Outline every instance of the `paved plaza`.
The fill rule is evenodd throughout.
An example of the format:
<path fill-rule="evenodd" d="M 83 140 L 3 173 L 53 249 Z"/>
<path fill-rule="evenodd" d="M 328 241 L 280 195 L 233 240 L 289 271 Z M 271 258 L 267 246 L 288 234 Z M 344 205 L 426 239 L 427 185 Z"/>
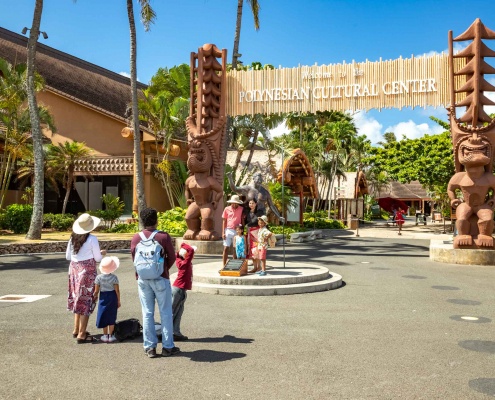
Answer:
<path fill-rule="evenodd" d="M 31 303 L 0 303 L 0 399 L 171 399 L 482 399 L 495 396 L 494 267 L 484 267 L 440 264 L 429 261 L 429 238 L 452 238 L 430 227 L 419 229 L 408 226 L 400 237 L 395 228 L 361 229 L 357 238 L 354 231 L 336 231 L 315 242 L 286 245 L 286 259 L 292 263 L 321 265 L 342 276 L 345 284 L 339 289 L 316 293 L 281 296 L 224 296 L 190 292 L 181 329 L 191 340 L 178 343 L 183 353 L 170 358 L 147 359 L 140 340 L 111 344 L 98 343 L 78 345 L 72 337 L 72 315 L 66 311 L 67 263 L 63 254 L 0 256 L 0 295 L 51 295 Z M 118 272 L 122 301 L 118 319 L 141 317 L 132 264 L 128 252 L 113 252 L 122 259 Z M 221 256 L 196 256 L 195 269 L 199 271 L 202 263 L 210 263 Z M 283 248 L 269 249 L 268 260 L 282 261 Z M 89 326 L 92 333 L 99 333 L 92 315 Z"/>

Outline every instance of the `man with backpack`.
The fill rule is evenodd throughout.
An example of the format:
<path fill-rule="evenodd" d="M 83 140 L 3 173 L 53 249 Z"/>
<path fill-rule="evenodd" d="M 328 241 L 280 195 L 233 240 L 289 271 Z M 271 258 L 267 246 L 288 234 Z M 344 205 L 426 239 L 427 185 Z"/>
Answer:
<path fill-rule="evenodd" d="M 155 299 L 158 306 L 162 330 L 162 356 L 168 357 L 178 353 L 180 349 L 174 345 L 173 332 L 172 295 L 169 277 L 169 270 L 174 263 L 176 258 L 171 238 L 167 233 L 156 230 L 158 219 L 157 211 L 152 208 L 144 208 L 139 215 L 144 227 L 143 231 L 134 235 L 131 241 L 131 252 L 136 270 L 136 276 L 143 317 L 143 343 L 145 352 L 150 359 L 157 357 L 156 349 L 158 340 L 154 321 Z"/>

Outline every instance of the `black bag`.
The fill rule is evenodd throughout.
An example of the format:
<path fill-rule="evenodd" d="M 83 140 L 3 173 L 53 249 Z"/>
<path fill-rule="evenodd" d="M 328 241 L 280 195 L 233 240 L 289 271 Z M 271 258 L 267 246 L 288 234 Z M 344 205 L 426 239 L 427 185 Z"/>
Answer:
<path fill-rule="evenodd" d="M 138 319 L 131 318 L 131 319 L 124 320 L 120 321 L 115 324 L 114 334 L 117 340 L 122 341 L 126 339 L 133 339 L 138 336 L 142 335 L 142 327 Z"/>

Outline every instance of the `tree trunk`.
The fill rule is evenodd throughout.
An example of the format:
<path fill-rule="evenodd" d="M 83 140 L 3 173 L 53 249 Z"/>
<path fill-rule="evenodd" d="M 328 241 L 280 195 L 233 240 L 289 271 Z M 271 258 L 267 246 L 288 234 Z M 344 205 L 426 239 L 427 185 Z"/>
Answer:
<path fill-rule="evenodd" d="M 236 69 L 237 68 L 240 37 L 242 19 L 243 3 L 244 0 L 238 0 L 237 13 L 236 25 L 234 41 L 232 59 L 232 69 Z"/>
<path fill-rule="evenodd" d="M 70 195 L 70 194 L 72 187 L 72 183 L 74 179 L 73 173 L 72 173 L 69 171 L 67 178 L 66 188 L 66 192 L 63 203 L 62 214 L 65 214 L 66 210 L 66 209 Z"/>
<path fill-rule="evenodd" d="M 246 161 L 245 168 L 248 168 L 250 164 L 254 153 L 255 145 L 258 139 L 259 133 L 259 131 L 255 130 L 253 137 L 253 141 L 251 146 L 249 155 Z M 282 167 L 283 165 L 283 160 L 284 154 L 282 154 Z"/>
<path fill-rule="evenodd" d="M 132 0 L 127 0 L 127 7 L 130 31 L 130 73 L 132 104 L 132 116 L 134 135 L 134 177 L 136 184 L 136 190 L 138 211 L 138 215 L 140 215 L 142 210 L 146 207 L 146 203 L 144 189 L 144 184 L 143 167 L 141 159 L 141 135 L 139 125 L 138 99 L 137 92 L 137 70 L 136 63 L 137 53 L 135 24 Z M 140 229 L 143 228 L 141 219 L 139 218 Z"/>
<path fill-rule="evenodd" d="M 28 41 L 27 80 L 27 93 L 30 116 L 34 158 L 34 191 L 33 212 L 29 229 L 25 239 L 40 239 L 43 221 L 44 195 L 44 158 L 41 129 L 35 90 L 34 74 L 35 72 L 35 60 L 36 48 L 38 39 L 43 7 L 43 0 L 36 0 L 33 20 Z"/>

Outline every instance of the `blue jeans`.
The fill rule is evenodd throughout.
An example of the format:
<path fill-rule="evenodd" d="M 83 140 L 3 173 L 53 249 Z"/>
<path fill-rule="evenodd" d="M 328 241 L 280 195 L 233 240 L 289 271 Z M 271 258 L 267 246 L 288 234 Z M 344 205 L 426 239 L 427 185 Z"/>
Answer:
<path fill-rule="evenodd" d="M 172 289 L 172 299 L 173 321 L 173 333 L 176 335 L 182 335 L 180 327 L 181 319 L 184 309 L 184 304 L 187 298 L 187 291 L 183 289 L 173 286 Z"/>
<path fill-rule="evenodd" d="M 163 348 L 170 349 L 174 347 L 173 334 L 172 299 L 170 280 L 161 277 L 159 279 L 147 280 L 138 279 L 138 290 L 142 308 L 143 322 L 143 342 L 145 350 L 151 348 L 156 348 L 158 341 L 155 326 L 154 314 L 155 308 L 155 299 L 157 301 L 161 322 L 162 330 L 162 342 Z"/>

